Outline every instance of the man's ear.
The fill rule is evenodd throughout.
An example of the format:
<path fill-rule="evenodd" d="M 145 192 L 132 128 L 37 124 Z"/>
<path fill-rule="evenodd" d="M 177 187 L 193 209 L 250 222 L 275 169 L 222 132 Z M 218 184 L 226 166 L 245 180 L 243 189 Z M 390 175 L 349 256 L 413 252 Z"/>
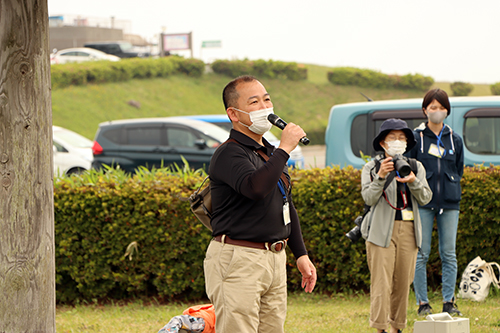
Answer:
<path fill-rule="evenodd" d="M 226 112 L 229 118 L 232 122 L 238 122 L 239 120 L 237 116 L 236 117 L 236 113 L 237 111 L 232 107 L 228 107 L 226 110 Z"/>

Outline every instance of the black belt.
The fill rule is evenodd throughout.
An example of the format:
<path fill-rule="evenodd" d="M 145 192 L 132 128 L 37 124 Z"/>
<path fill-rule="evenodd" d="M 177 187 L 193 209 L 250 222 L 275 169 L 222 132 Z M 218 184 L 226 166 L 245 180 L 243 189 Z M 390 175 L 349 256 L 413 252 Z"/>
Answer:
<path fill-rule="evenodd" d="M 278 241 L 273 243 L 267 242 L 254 242 L 243 240 L 235 240 L 228 237 L 224 235 L 219 235 L 214 238 L 215 241 L 222 242 L 228 244 L 239 246 L 254 248 L 259 249 L 269 250 L 275 253 L 281 252 L 286 247 L 288 239 Z"/>

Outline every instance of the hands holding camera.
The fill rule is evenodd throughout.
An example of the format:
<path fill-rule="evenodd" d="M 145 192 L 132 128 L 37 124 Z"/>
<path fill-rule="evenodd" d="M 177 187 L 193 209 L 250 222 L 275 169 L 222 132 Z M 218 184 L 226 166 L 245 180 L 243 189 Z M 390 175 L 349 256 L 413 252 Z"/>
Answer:
<path fill-rule="evenodd" d="M 396 169 L 394 167 L 394 162 L 392 157 L 388 157 L 381 161 L 381 163 L 380 168 L 378 172 L 378 176 L 385 179 L 389 173 Z M 411 171 L 408 175 L 402 178 L 397 175 L 396 174 L 396 179 L 398 182 L 405 183 L 412 183 L 414 182 L 416 178 L 415 174 Z"/>

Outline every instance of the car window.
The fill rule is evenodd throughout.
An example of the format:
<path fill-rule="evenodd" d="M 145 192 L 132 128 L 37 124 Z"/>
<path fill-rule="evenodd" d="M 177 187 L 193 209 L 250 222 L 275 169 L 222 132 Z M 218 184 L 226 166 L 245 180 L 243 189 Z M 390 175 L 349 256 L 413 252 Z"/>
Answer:
<path fill-rule="evenodd" d="M 105 130 L 103 134 L 102 134 L 105 138 L 114 143 L 119 144 L 127 144 L 127 142 L 126 138 L 123 134 L 122 128 L 117 128 L 113 129 Z"/>
<path fill-rule="evenodd" d="M 61 53 L 61 56 L 76 56 L 77 54 L 77 52 L 64 52 L 66 53 Z"/>
<path fill-rule="evenodd" d="M 201 139 L 205 140 L 207 146 L 213 148 L 214 148 L 220 145 L 220 142 L 202 133 L 199 133 Z"/>
<path fill-rule="evenodd" d="M 126 130 L 127 143 L 130 145 L 161 145 L 161 127 L 133 127 Z"/>
<path fill-rule="evenodd" d="M 106 48 L 108 53 L 117 53 L 121 51 L 119 46 L 117 45 L 110 45 Z"/>
<path fill-rule="evenodd" d="M 169 127 L 171 128 L 167 128 L 167 145 L 175 147 L 191 147 L 189 148 L 195 147 L 195 142 L 197 139 L 195 135 L 190 131 L 184 128 Z"/>
<path fill-rule="evenodd" d="M 500 154 L 500 109 L 476 109 L 468 112 L 465 116 L 463 135 L 464 142 L 466 146 L 472 153 L 481 154 Z"/>
<path fill-rule="evenodd" d="M 57 152 L 68 152 L 67 149 L 66 149 L 60 144 L 54 141 L 53 142 L 53 146 L 56 148 Z"/>
<path fill-rule="evenodd" d="M 381 125 L 386 119 L 393 118 L 399 118 L 405 120 L 407 123 L 409 128 L 414 129 L 418 127 L 421 123 L 425 121 L 425 116 L 421 110 L 392 110 L 388 111 L 375 111 L 377 112 L 363 114 L 356 116 L 351 125 L 351 148 L 354 155 L 361 158 L 361 152 L 365 155 L 374 156 L 376 152 L 374 151 L 372 143 L 373 138 L 376 136 Z"/>
<path fill-rule="evenodd" d="M 120 43 L 121 48 L 121 50 L 128 51 L 128 50 L 132 50 L 133 48 L 132 44 L 130 43 Z M 119 51 L 120 49 L 120 48 L 118 49 Z M 118 48 L 118 46 L 116 47 Z"/>
<path fill-rule="evenodd" d="M 78 56 L 85 57 L 89 57 L 90 55 L 90 54 L 83 52 L 76 52 L 77 57 Z"/>

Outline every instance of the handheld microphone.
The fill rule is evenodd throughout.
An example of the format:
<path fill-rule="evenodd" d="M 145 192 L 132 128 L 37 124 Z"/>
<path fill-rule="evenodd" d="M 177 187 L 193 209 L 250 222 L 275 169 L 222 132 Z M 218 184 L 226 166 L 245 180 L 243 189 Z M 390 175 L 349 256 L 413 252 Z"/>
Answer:
<path fill-rule="evenodd" d="M 287 123 L 278 116 L 275 114 L 269 114 L 268 116 L 268 120 L 274 125 L 282 130 L 287 126 Z M 307 145 L 310 143 L 310 140 L 306 137 L 305 136 L 301 138 L 300 141 L 302 144 Z"/>

